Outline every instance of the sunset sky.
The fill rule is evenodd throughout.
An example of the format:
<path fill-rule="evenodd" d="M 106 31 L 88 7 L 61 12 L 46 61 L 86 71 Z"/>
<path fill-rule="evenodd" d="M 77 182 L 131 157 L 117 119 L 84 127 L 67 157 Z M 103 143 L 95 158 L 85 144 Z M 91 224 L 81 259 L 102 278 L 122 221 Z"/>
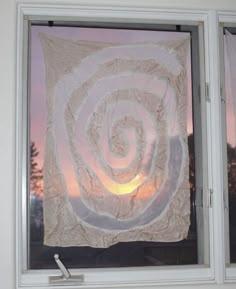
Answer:
<path fill-rule="evenodd" d="M 45 138 L 46 124 L 46 105 L 45 72 L 42 48 L 39 39 L 39 32 L 43 32 L 55 36 L 68 39 L 94 41 L 119 43 L 152 42 L 156 42 L 170 40 L 185 39 L 188 33 L 170 32 L 144 31 L 111 29 L 76 28 L 68 27 L 58 27 L 36 26 L 32 26 L 31 33 L 31 92 L 30 137 L 31 141 L 34 141 L 40 153 L 35 160 L 39 165 L 39 167 L 43 167 L 43 155 Z M 65 177 L 67 182 L 68 190 L 71 195 L 75 196 L 79 194 L 75 173 L 71 164 L 65 159 L 63 166 L 66 173 Z M 191 77 L 191 71 L 190 50 L 187 59 L 188 89 L 188 134 L 192 133 L 192 108 Z M 144 175 L 140 174 L 133 180 L 136 185 L 141 181 L 142 183 Z M 110 183 L 110 187 L 117 191 L 117 185 Z M 132 190 L 132 184 L 130 184 L 130 190 Z M 119 192 L 122 193 L 122 189 L 118 189 Z M 58 146 L 62 145 L 63 150 L 63 144 L 58 144 Z M 100 173 L 103 174 L 102 170 Z"/>
<path fill-rule="evenodd" d="M 231 144 L 234 148 L 236 145 L 236 138 L 235 131 L 236 133 L 235 120 L 235 114 L 234 107 L 232 90 L 231 83 L 230 71 L 228 54 L 227 49 L 224 49 L 225 55 L 225 78 L 226 98 L 226 108 L 227 112 L 226 116 L 227 132 L 227 142 Z"/>

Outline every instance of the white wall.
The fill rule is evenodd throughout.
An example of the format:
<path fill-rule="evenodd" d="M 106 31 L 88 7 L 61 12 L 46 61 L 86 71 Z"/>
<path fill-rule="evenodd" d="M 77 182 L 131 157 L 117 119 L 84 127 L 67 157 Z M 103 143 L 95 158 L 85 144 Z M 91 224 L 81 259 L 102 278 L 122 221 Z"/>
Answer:
<path fill-rule="evenodd" d="M 0 283 L 0 289 L 14 289 L 14 149 L 15 131 L 14 127 L 15 117 L 15 103 L 14 99 L 15 95 L 15 17 L 15 4 L 13 0 L 0 0 L 0 82 L 0 162 L 0 194 L 1 198 L 0 205 Z"/>
<path fill-rule="evenodd" d="M 15 206 L 14 199 L 15 201 L 15 151 L 15 87 L 16 31 L 16 5 L 15 0 L 0 0 L 0 196 L 0 230 L 0 289 L 15 289 L 15 273 L 14 240 L 15 236 L 14 232 Z M 71 1 L 68 2 L 78 3 L 95 4 L 103 4 L 110 3 L 132 6 L 149 6 L 179 8 L 188 8 L 230 10 L 236 10 L 236 1 L 234 0 L 150 0 L 105 0 L 101 1 L 97 0 Z M 198 288 L 202 289 L 219 288 L 223 289 L 230 288 L 236 288 L 236 284 L 229 284 L 227 285 L 213 285 L 179 286 L 174 288 Z M 47 3 L 46 0 L 37 2 Z M 50 1 L 60 3 L 64 1 Z M 32 0 L 26 2 L 36 2 Z"/>

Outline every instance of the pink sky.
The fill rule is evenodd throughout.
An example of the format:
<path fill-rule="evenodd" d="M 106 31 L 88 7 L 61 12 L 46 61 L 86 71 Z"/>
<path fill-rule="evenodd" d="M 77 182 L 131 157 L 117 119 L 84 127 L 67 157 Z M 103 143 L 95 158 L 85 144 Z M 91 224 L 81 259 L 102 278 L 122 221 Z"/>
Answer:
<path fill-rule="evenodd" d="M 42 50 L 38 35 L 39 32 L 43 32 L 64 38 L 70 39 L 94 41 L 122 43 L 144 42 L 149 41 L 156 42 L 164 40 L 172 40 L 186 38 L 187 33 L 170 32 L 144 31 L 142 32 L 134 30 L 132 30 L 131 34 L 129 30 L 107 29 L 76 28 L 68 27 L 58 27 L 36 26 L 32 26 L 31 35 L 31 110 L 30 133 L 31 141 L 34 141 L 40 153 L 36 160 L 41 168 L 43 165 L 43 155 L 46 126 L 46 91 L 44 83 L 45 77 L 44 63 Z M 188 84 L 188 97 L 189 101 L 188 112 L 188 134 L 192 133 L 192 112 L 191 71 L 190 50 L 189 52 L 187 62 Z M 76 191 L 76 185 L 69 180 L 73 179 L 71 170 L 68 165 L 68 169 L 66 179 L 69 186 L 68 191 Z"/>
<path fill-rule="evenodd" d="M 234 148 L 236 145 L 236 137 L 235 133 L 236 129 L 235 124 L 235 119 L 234 121 L 235 116 L 233 100 L 233 97 L 231 83 L 230 71 L 229 62 L 228 56 L 227 49 L 225 49 L 225 59 L 224 57 L 225 63 L 225 78 L 226 98 L 226 111 L 227 111 L 226 115 L 227 135 L 227 142 L 231 144 Z"/>

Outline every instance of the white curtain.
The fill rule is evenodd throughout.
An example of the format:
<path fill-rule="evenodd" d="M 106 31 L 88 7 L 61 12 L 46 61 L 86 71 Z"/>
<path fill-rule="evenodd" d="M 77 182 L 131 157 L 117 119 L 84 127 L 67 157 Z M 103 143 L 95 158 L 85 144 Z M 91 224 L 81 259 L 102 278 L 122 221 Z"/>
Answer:
<path fill-rule="evenodd" d="M 187 237 L 190 221 L 189 165 L 187 141 L 187 89 L 186 58 L 189 45 L 189 39 L 161 42 L 123 44 L 68 40 L 45 34 L 40 34 L 45 63 L 47 96 L 47 129 L 44 156 L 44 206 L 45 244 L 51 246 L 79 246 L 108 247 L 118 242 L 139 241 L 177 241 Z"/>

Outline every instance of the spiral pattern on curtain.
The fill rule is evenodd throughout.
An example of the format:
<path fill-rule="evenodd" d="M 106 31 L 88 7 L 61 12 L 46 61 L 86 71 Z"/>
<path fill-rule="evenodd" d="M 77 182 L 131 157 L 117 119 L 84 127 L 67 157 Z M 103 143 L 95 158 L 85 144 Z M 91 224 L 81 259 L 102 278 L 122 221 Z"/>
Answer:
<path fill-rule="evenodd" d="M 80 246 L 107 247 L 122 241 L 177 241 L 186 237 L 189 226 L 189 197 L 187 131 L 187 93 L 186 58 L 189 39 L 155 43 L 131 43 L 125 44 L 67 40 L 44 34 L 40 35 L 45 59 L 48 115 L 44 165 L 44 204 L 45 244 L 53 246 Z M 71 191 L 70 182 L 74 184 L 72 193 Z M 67 171 L 71 172 L 68 178 Z"/>

